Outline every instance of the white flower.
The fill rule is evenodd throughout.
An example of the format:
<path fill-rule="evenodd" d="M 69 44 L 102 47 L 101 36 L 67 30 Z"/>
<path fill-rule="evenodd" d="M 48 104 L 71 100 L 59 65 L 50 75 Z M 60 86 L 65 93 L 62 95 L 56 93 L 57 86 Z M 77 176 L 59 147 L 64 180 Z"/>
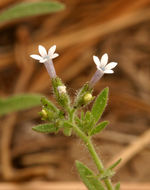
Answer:
<path fill-rule="evenodd" d="M 62 85 L 64 86 L 59 86 L 57 87 L 59 94 L 66 93 L 66 86 Z"/>
<path fill-rule="evenodd" d="M 55 53 L 56 47 L 56 45 L 54 45 L 48 50 L 48 54 L 47 52 L 45 48 L 46 47 L 44 47 L 41 45 L 38 46 L 39 54 L 41 55 L 38 55 L 34 54 L 29 56 L 34 59 L 39 61 L 40 63 L 44 63 L 49 60 L 51 60 L 59 56 L 59 54 L 57 53 Z"/>
<path fill-rule="evenodd" d="M 101 58 L 101 61 L 97 56 L 93 56 L 93 59 L 96 65 L 98 70 L 102 71 L 104 73 L 110 74 L 115 72 L 112 70 L 118 63 L 114 62 L 109 62 L 111 63 L 107 64 L 108 62 L 108 54 L 105 53 Z"/>

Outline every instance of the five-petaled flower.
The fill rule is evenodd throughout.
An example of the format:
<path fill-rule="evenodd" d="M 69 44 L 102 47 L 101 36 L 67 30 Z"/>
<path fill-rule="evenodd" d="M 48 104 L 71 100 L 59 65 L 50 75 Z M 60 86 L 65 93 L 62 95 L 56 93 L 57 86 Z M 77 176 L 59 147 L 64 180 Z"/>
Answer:
<path fill-rule="evenodd" d="M 96 83 L 97 82 L 99 81 L 104 74 L 111 74 L 115 72 L 112 69 L 118 64 L 115 62 L 111 62 L 108 64 L 107 65 L 108 61 L 108 55 L 106 53 L 101 57 L 101 61 L 97 56 L 93 56 L 93 59 L 97 67 L 97 70 L 93 76 L 89 83 L 90 87 L 93 88 L 93 87 Z"/>
<path fill-rule="evenodd" d="M 48 54 L 47 52 L 45 48 L 46 47 L 44 47 L 41 45 L 38 46 L 39 53 L 40 55 L 33 54 L 29 56 L 32 58 L 39 61 L 41 63 L 43 63 L 49 60 L 51 60 L 59 56 L 59 54 L 57 53 L 55 53 L 56 47 L 56 45 L 54 45 L 48 50 Z"/>
<path fill-rule="evenodd" d="M 112 70 L 117 64 L 116 62 L 111 62 L 108 64 L 107 65 L 108 61 L 108 54 L 106 53 L 101 57 L 101 61 L 97 56 L 93 56 L 93 59 L 97 67 L 97 69 L 105 73 L 110 74 L 115 72 Z"/>
<path fill-rule="evenodd" d="M 32 58 L 39 61 L 39 62 L 44 64 L 51 78 L 56 78 L 56 74 L 52 59 L 53 59 L 59 56 L 59 54 L 57 53 L 55 53 L 56 47 L 56 45 L 54 45 L 48 50 L 48 54 L 45 48 L 41 45 L 38 46 L 39 53 L 40 55 L 33 54 L 29 56 Z"/>

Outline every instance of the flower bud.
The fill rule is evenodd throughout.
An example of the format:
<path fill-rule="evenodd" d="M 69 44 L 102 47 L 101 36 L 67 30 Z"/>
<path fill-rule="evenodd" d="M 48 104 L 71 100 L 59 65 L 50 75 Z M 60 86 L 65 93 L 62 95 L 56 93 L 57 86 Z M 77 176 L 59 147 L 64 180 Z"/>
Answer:
<path fill-rule="evenodd" d="M 47 113 L 43 108 L 41 112 L 44 117 L 47 117 Z"/>
<path fill-rule="evenodd" d="M 47 120 L 48 116 L 47 112 L 44 108 L 40 111 L 42 112 L 39 112 L 40 116 L 41 116 L 42 120 Z"/>
<path fill-rule="evenodd" d="M 93 97 L 91 93 L 86 93 L 88 94 L 85 94 L 83 99 L 84 99 L 85 104 L 89 102 L 93 99 Z"/>
<path fill-rule="evenodd" d="M 79 91 L 75 100 L 74 108 L 79 108 L 86 105 L 86 104 L 90 102 L 91 99 L 92 101 L 92 96 L 91 98 L 92 94 L 91 94 L 93 90 L 92 87 L 91 89 L 88 83 L 84 84 L 83 86 Z"/>
<path fill-rule="evenodd" d="M 52 84 L 54 91 L 54 93 L 58 103 L 64 108 L 67 109 L 70 107 L 70 99 L 68 94 L 66 90 L 66 87 L 63 83 L 59 77 L 55 77 L 57 78 L 52 79 Z"/>
<path fill-rule="evenodd" d="M 63 86 L 58 86 L 57 89 L 60 95 L 61 94 L 65 94 L 66 92 L 66 86 L 62 85 Z"/>

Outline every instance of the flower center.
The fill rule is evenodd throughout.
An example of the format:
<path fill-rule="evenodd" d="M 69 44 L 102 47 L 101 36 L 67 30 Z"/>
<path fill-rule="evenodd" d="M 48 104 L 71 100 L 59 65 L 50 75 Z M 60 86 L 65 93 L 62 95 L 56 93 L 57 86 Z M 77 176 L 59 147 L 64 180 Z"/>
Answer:
<path fill-rule="evenodd" d="M 45 58 L 43 59 L 49 59 L 50 58 L 49 55 L 47 55 L 43 57 Z"/>

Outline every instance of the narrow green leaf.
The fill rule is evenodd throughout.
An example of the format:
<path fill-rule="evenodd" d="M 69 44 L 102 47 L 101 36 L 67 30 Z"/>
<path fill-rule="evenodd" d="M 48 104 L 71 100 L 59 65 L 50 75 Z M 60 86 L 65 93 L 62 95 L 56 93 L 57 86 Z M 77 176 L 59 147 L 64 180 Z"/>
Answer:
<path fill-rule="evenodd" d="M 4 11 L 0 14 L 0 22 L 4 22 L 11 21 L 18 18 L 24 18 L 26 17 L 39 15 L 46 14 L 59 11 L 64 9 L 64 4 L 60 3 L 61 2 L 51 1 L 43 1 L 39 2 L 25 2 L 17 4 L 11 7 Z"/>
<path fill-rule="evenodd" d="M 91 136 L 96 134 L 100 132 L 107 126 L 109 122 L 108 121 L 104 121 L 104 122 L 99 123 L 96 127 L 92 129 L 89 135 L 91 135 Z"/>
<path fill-rule="evenodd" d="M 2 115 L 17 111 L 28 109 L 39 105 L 42 103 L 40 103 L 41 95 L 35 94 L 19 94 L 21 95 L 17 95 L 11 96 L 5 99 L 1 99 L 0 102 L 0 115 Z"/>
<path fill-rule="evenodd" d="M 105 190 L 105 189 L 99 180 L 95 177 L 93 172 L 86 166 L 80 162 L 78 161 L 76 161 L 76 166 L 78 171 L 80 175 L 80 177 L 86 186 L 87 186 L 88 190 Z"/>
<path fill-rule="evenodd" d="M 57 132 L 57 129 L 54 124 L 50 123 L 52 124 L 41 124 L 34 127 L 32 129 L 35 131 L 43 133 L 50 133 Z"/>
<path fill-rule="evenodd" d="M 85 133 L 89 134 L 89 133 L 93 127 L 95 121 L 93 116 L 91 112 L 89 111 L 88 110 L 85 114 L 85 115 L 82 125 L 83 123 L 83 127 L 82 127 Z"/>
<path fill-rule="evenodd" d="M 122 159 L 121 158 L 118 160 L 107 169 L 113 170 L 111 169 L 113 169 L 120 163 Z"/>
<path fill-rule="evenodd" d="M 115 186 L 115 190 L 120 190 L 120 183 L 117 183 Z"/>
<path fill-rule="evenodd" d="M 105 108 L 107 104 L 108 96 L 108 90 L 110 89 L 106 88 L 98 95 L 98 96 L 95 101 L 92 108 L 92 111 L 91 111 L 95 119 L 95 123 L 99 121 L 97 120 L 99 120 L 101 116 L 104 111 Z"/>

